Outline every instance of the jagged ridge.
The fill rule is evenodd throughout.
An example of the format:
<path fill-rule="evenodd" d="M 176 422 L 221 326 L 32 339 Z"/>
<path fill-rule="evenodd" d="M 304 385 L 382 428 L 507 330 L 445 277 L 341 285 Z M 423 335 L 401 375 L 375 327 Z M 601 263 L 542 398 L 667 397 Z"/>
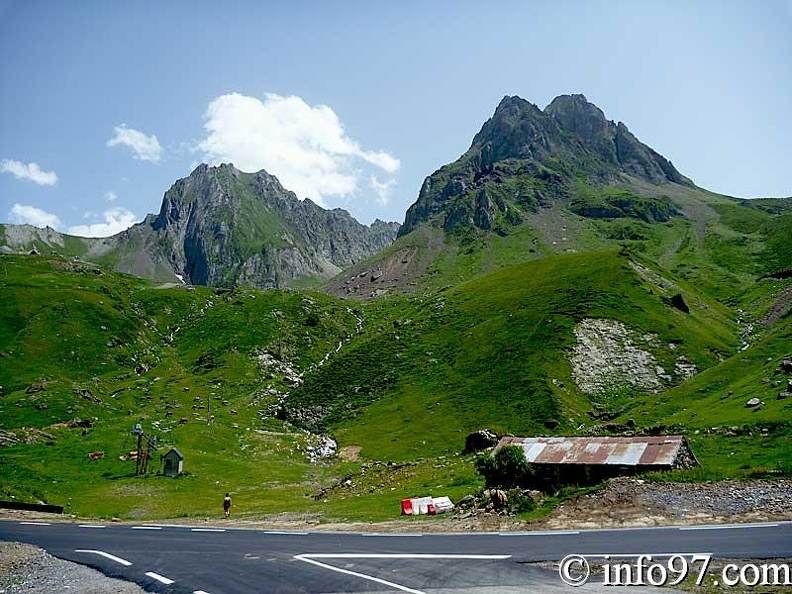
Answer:
<path fill-rule="evenodd" d="M 27 226 L 5 225 L 0 240 L 8 251 L 34 248 L 52 250 L 65 255 L 75 255 L 110 266 L 120 271 L 151 279 L 211 286 L 247 285 L 261 287 L 285 287 L 334 276 L 344 268 L 373 255 L 393 241 L 399 225 L 378 220 L 370 226 L 362 225 L 343 209 L 326 210 L 308 199 L 300 201 L 294 193 L 283 188 L 277 178 L 264 171 L 245 173 L 228 164 L 212 167 L 202 163 L 187 177 L 176 181 L 164 196 L 159 214 L 149 215 L 140 223 L 112 237 L 97 239 L 71 237 L 50 229 L 42 230 Z"/>
<path fill-rule="evenodd" d="M 418 199 L 408 210 L 399 236 L 406 235 L 423 223 L 431 221 L 449 231 L 473 227 L 483 230 L 493 229 L 499 214 L 512 226 L 522 221 L 521 213 L 545 204 L 551 199 L 560 199 L 569 204 L 576 198 L 575 181 L 582 180 L 594 186 L 616 186 L 636 181 L 657 185 L 672 183 L 692 186 L 692 182 L 677 171 L 671 162 L 638 140 L 623 124 L 607 120 L 601 110 L 582 95 L 562 95 L 553 100 L 544 110 L 517 96 L 505 96 L 492 116 L 475 136 L 469 149 L 455 162 L 440 169 L 424 180 Z M 512 195 L 508 199 L 493 190 L 505 181 L 513 182 Z M 672 211 L 666 207 L 657 209 L 659 219 L 672 215 Z M 614 216 L 626 216 L 616 208 L 604 213 Z"/>

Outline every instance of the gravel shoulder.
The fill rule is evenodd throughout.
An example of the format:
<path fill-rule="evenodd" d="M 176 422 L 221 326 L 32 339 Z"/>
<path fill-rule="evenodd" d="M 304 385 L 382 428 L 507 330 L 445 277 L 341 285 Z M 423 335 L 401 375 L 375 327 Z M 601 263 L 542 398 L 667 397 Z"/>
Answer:
<path fill-rule="evenodd" d="M 145 591 L 135 584 L 107 577 L 100 572 L 78 564 L 55 558 L 40 548 L 27 544 L 0 541 L 0 594 L 50 594 L 54 592 L 66 591 L 76 594 L 144 594 Z"/>
<path fill-rule="evenodd" d="M 542 523 L 544 529 L 574 529 L 677 525 L 765 522 L 792 520 L 792 479 L 744 481 L 725 481 L 710 483 L 650 483 L 640 479 L 623 477 L 611 480 L 604 490 L 574 499 L 560 506 Z"/>

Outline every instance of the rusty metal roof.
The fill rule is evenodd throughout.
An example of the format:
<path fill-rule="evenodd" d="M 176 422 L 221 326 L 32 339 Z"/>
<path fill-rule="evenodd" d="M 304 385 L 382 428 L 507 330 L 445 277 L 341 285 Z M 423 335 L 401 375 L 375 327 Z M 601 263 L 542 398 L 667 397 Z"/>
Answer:
<path fill-rule="evenodd" d="M 671 436 L 611 437 L 503 437 L 495 449 L 508 445 L 516 445 L 522 447 L 529 462 L 537 464 L 608 465 L 639 466 L 672 466 L 685 442 L 684 436 L 675 435 Z"/>

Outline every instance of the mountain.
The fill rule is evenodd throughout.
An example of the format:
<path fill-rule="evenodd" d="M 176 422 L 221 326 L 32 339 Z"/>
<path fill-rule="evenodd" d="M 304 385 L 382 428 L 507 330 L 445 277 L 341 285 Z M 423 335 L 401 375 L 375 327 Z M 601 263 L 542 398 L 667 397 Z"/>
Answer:
<path fill-rule="evenodd" d="M 145 278 L 210 286 L 248 285 L 262 287 L 294 286 L 332 277 L 345 268 L 374 254 L 392 242 L 399 224 L 376 221 L 370 226 L 361 225 L 347 211 L 340 209 L 326 210 L 309 200 L 299 200 L 294 193 L 284 189 L 276 178 L 264 171 L 245 173 L 228 164 L 212 167 L 199 165 L 188 177 L 179 180 L 165 193 L 159 214 L 147 216 L 144 221 L 112 237 L 100 239 L 77 238 L 31 227 L 6 225 L 0 232 L 0 243 L 14 250 L 37 248 L 81 257 Z"/>
<path fill-rule="evenodd" d="M 703 282 L 722 292 L 729 285 L 738 291 L 757 276 L 776 274 L 792 267 L 792 256 L 781 239 L 792 229 L 788 214 L 792 211 L 792 200 L 740 200 L 706 191 L 679 172 L 672 162 L 636 138 L 623 123 L 608 120 L 602 110 L 578 94 L 557 96 L 544 110 L 517 96 L 505 96 L 462 156 L 426 177 L 416 201 L 408 209 L 396 242 L 376 257 L 360 263 L 325 285 L 332 294 L 366 298 L 386 292 L 410 292 L 422 287 L 440 287 L 496 271 L 502 267 L 559 254 L 626 247 L 664 265 L 669 270 L 693 282 Z"/>
<path fill-rule="evenodd" d="M 544 111 L 519 98 L 506 97 L 461 158 L 430 175 L 398 238 L 388 246 L 396 225 L 376 224 L 366 230 L 339 211 L 325 211 L 284 191 L 272 176 L 203 166 L 168 190 L 160 213 L 110 240 L 86 240 L 21 226 L 0 229 L 7 243 L 17 245 L 28 237 L 41 255 L 0 254 L 0 498 L 63 504 L 70 513 L 134 519 L 208 516 L 216 511 L 218 489 L 233 490 L 239 508 L 254 515 L 286 513 L 301 520 L 385 519 L 399 513 L 399 500 L 420 493 L 448 495 L 455 500 L 482 487 L 472 457 L 462 453 L 467 434 L 485 427 L 500 435 L 685 434 L 702 467 L 646 480 L 700 480 L 792 476 L 792 241 L 792 199 L 741 200 L 702 190 L 580 95 L 557 98 Z M 346 298 L 302 289 L 214 288 L 148 281 L 110 270 L 116 267 L 216 284 L 268 283 L 274 261 L 319 277 L 352 262 L 325 286 Z M 185 455 L 185 476 L 134 476 L 132 424 L 136 423 Z M 312 464 L 329 437 L 337 439 L 339 456 Z M 104 263 L 100 266 L 66 256 L 80 254 Z M 387 246 L 378 253 L 361 236 Z M 286 271 L 275 283 L 298 282 Z M 88 452 L 106 452 L 100 460 L 87 460 Z"/>
<path fill-rule="evenodd" d="M 433 222 L 450 231 L 473 227 L 487 231 L 499 225 L 508 226 L 519 222 L 523 212 L 544 204 L 551 198 L 575 199 L 574 181 L 584 180 L 594 185 L 611 186 L 639 181 L 656 185 L 669 183 L 692 185 L 669 161 L 636 139 L 624 124 L 608 121 L 600 109 L 587 101 L 583 95 L 568 95 L 555 98 L 544 111 L 520 97 L 505 97 L 473 140 L 470 148 L 456 162 L 437 171 L 425 180 L 416 203 L 409 208 L 399 236 L 405 236 L 423 222 Z M 650 206 L 647 218 L 662 220 L 674 212 L 659 200 L 656 212 Z M 516 186 L 510 196 L 503 193 L 500 186 L 518 178 L 523 183 Z M 615 208 L 607 214 L 614 216 L 626 216 Z"/>

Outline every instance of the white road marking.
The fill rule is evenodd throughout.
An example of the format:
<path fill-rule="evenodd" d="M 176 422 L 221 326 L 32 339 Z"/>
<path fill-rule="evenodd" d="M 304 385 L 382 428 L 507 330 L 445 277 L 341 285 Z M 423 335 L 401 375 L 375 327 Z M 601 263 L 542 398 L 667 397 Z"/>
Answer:
<path fill-rule="evenodd" d="M 154 572 L 147 572 L 144 574 L 166 585 L 174 584 L 175 581 Z"/>
<path fill-rule="evenodd" d="M 646 557 L 646 554 L 619 554 L 615 553 L 601 554 L 594 554 L 586 553 L 583 557 L 589 558 L 590 557 L 595 557 L 613 559 Z M 651 558 L 670 557 L 678 556 L 687 557 L 691 557 L 701 555 L 713 555 L 710 553 L 689 553 L 691 552 L 683 553 L 676 552 L 674 553 L 652 553 Z"/>
<path fill-rule="evenodd" d="M 508 537 L 515 536 L 544 536 L 567 535 L 573 535 L 580 534 L 580 531 L 524 531 L 522 532 L 508 532 L 498 533 L 498 536 Z"/>
<path fill-rule="evenodd" d="M 159 526 L 132 526 L 132 529 L 141 530 L 160 530 L 163 528 Z"/>
<path fill-rule="evenodd" d="M 191 531 L 194 532 L 216 532 L 220 533 L 225 532 L 225 529 L 200 528 L 192 528 Z"/>
<path fill-rule="evenodd" d="M 400 590 L 414 594 L 426 594 L 425 592 L 409 588 L 405 586 L 379 578 L 358 572 L 340 568 L 303 556 L 297 555 L 295 559 L 337 572 L 357 577 L 382 584 Z"/>
<path fill-rule="evenodd" d="M 31 525 L 46 526 L 50 526 L 51 524 L 52 523 L 42 522 L 38 522 L 22 521 L 21 520 L 20 525 Z"/>
<path fill-rule="evenodd" d="M 202 590 L 197 590 L 192 592 L 194 593 L 192 594 L 209 594 L 209 593 Z"/>
<path fill-rule="evenodd" d="M 512 555 L 481 555 L 451 554 L 396 554 L 374 553 L 370 554 L 350 553 L 336 553 L 322 554 L 311 554 L 296 555 L 294 558 L 323 568 L 383 584 L 413 594 L 426 594 L 425 592 L 418 590 L 366 574 L 336 567 L 316 560 L 319 559 L 414 559 L 418 560 L 427 559 L 455 559 L 498 560 L 508 559 Z"/>
<path fill-rule="evenodd" d="M 101 529 L 106 528 L 106 526 L 104 525 L 90 525 L 82 524 L 78 526 L 81 528 Z"/>
<path fill-rule="evenodd" d="M 424 535 L 420 533 L 357 533 L 361 536 L 366 537 L 421 537 Z"/>
<path fill-rule="evenodd" d="M 511 558 L 511 555 L 477 554 L 421 554 L 405 553 L 401 554 L 391 553 L 330 553 L 326 554 L 316 553 L 309 553 L 296 556 L 302 559 L 315 559 L 319 558 L 326 559 L 336 558 L 343 559 L 352 559 L 356 558 L 365 559 L 463 559 L 488 560 L 502 560 Z"/>
<path fill-rule="evenodd" d="M 731 529 L 754 528 L 769 528 L 778 527 L 780 524 L 773 524 L 761 523 L 759 524 L 737 524 L 715 525 L 691 526 L 686 526 L 677 528 L 681 531 L 702 530 L 716 530 Z"/>
<path fill-rule="evenodd" d="M 124 559 L 108 553 L 99 550 L 77 549 L 76 548 L 75 552 L 82 553 L 89 553 L 99 555 L 106 558 L 121 564 L 125 566 L 129 566 L 133 564 L 132 563 Z"/>
<path fill-rule="evenodd" d="M 310 534 L 307 532 L 283 531 L 278 531 L 272 530 L 270 531 L 264 531 L 265 534 L 278 535 L 299 535 L 301 536 Z"/>

